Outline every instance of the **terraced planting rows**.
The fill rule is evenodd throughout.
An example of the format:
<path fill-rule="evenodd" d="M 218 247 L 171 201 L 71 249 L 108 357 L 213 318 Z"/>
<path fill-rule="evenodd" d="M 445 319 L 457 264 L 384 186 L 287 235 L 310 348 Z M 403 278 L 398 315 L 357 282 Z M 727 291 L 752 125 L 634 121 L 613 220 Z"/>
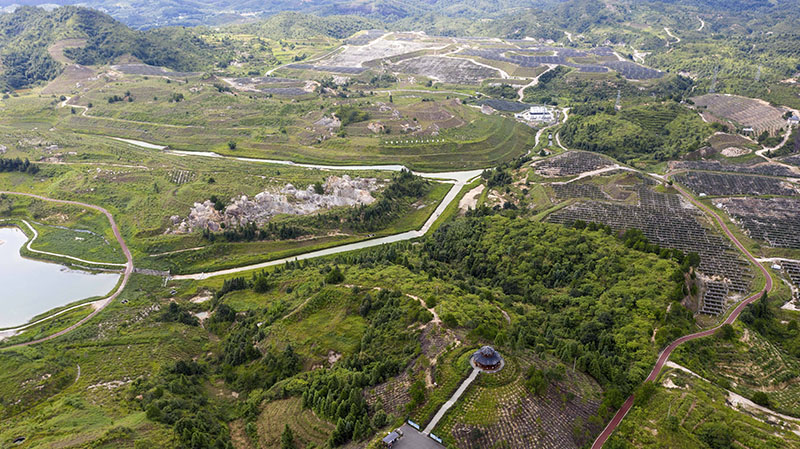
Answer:
<path fill-rule="evenodd" d="M 711 160 L 705 161 L 672 161 L 668 163 L 671 170 L 690 170 L 713 171 L 760 175 L 776 177 L 785 177 L 800 178 L 800 174 L 783 165 L 767 162 L 761 162 L 757 159 L 753 159 L 751 163 L 743 164 L 725 163 L 718 161 Z"/>
<path fill-rule="evenodd" d="M 800 155 L 796 155 L 787 157 L 781 159 L 781 163 L 782 162 L 800 167 Z"/>
<path fill-rule="evenodd" d="M 665 74 L 661 71 L 639 65 L 630 61 L 619 61 L 615 60 L 607 61 L 599 60 L 595 63 L 579 63 L 570 59 L 575 58 L 582 61 L 599 56 L 609 56 L 609 52 L 606 48 L 595 54 L 579 50 L 560 47 L 537 47 L 524 50 L 520 50 L 513 47 L 502 47 L 498 48 L 467 49 L 458 53 L 460 54 L 479 57 L 488 60 L 517 65 L 523 67 L 536 67 L 551 64 L 556 64 L 574 68 L 581 72 L 588 73 L 603 73 L 613 70 L 619 73 L 626 78 L 639 80 L 660 78 Z M 531 52 L 535 53 L 550 52 L 555 54 L 549 55 L 525 55 Z"/>
<path fill-rule="evenodd" d="M 596 414 L 599 406 L 599 388 L 592 380 L 584 376 L 568 372 L 569 382 L 551 384 L 541 396 L 534 395 L 525 385 L 525 373 L 531 365 L 543 365 L 541 361 L 528 358 L 520 359 L 510 355 L 506 360 L 506 366 L 498 373 L 480 375 L 456 405 L 434 430 L 435 434 L 443 437 L 446 442 L 462 448 L 508 447 L 524 449 L 531 448 L 577 448 L 582 446 L 591 434 L 590 418 Z M 586 385 L 584 392 L 564 386 L 573 386 L 577 384 Z M 592 397 L 581 397 L 587 390 Z"/>
<path fill-rule="evenodd" d="M 703 108 L 715 116 L 727 120 L 744 127 L 751 127 L 757 136 L 765 131 L 773 134 L 787 125 L 782 116 L 784 111 L 759 100 L 739 96 L 718 94 L 709 94 L 691 98 L 696 106 Z"/>
<path fill-rule="evenodd" d="M 704 447 L 703 437 L 715 428 L 721 428 L 726 436 L 739 443 L 740 447 L 769 448 L 797 447 L 800 443 L 800 437 L 787 428 L 766 421 L 764 414 L 739 411 L 729 403 L 727 394 L 723 389 L 675 368 L 662 373 L 660 385 L 649 400 L 631 411 L 621 424 L 612 440 L 621 440 L 639 447 L 654 447 L 662 445 L 669 447 Z"/>
<path fill-rule="evenodd" d="M 791 198 L 721 198 L 713 201 L 715 206 L 726 211 L 732 218 L 742 226 L 747 234 L 753 238 L 767 242 L 771 247 L 791 248 L 800 249 L 800 200 Z"/>
<path fill-rule="evenodd" d="M 495 77 L 499 77 L 499 71 L 480 65 L 468 60 L 431 56 L 423 56 L 414 58 L 406 59 L 394 65 L 392 68 L 399 72 L 426 76 L 437 80 L 444 83 L 457 84 L 478 84 L 485 79 Z"/>
<path fill-rule="evenodd" d="M 753 275 L 746 261 L 741 258 L 726 239 L 714 234 L 701 223 L 702 215 L 697 209 L 684 205 L 677 195 L 653 192 L 645 183 L 628 187 L 637 193 L 640 201 L 638 205 L 632 205 L 599 201 L 574 203 L 547 216 L 547 221 L 569 225 L 576 220 L 606 224 L 617 230 L 640 229 L 650 241 L 663 247 L 679 249 L 687 253 L 698 252 L 701 260 L 699 271 L 718 280 L 709 280 L 704 300 L 708 306 L 701 311 L 715 315 L 722 313 L 727 306 L 726 299 L 732 293 L 744 294 L 748 292 Z"/>
<path fill-rule="evenodd" d="M 638 125 L 645 130 L 657 133 L 661 133 L 667 125 L 671 122 L 678 116 L 678 112 L 673 109 L 649 110 L 633 109 L 622 112 L 622 116 L 626 119 Z"/>
<path fill-rule="evenodd" d="M 294 433 L 295 443 L 299 447 L 308 447 L 312 445 L 323 445 L 336 427 L 327 421 L 319 418 L 311 410 L 303 408 L 301 398 L 293 398 L 269 402 L 263 408 L 257 422 L 259 433 L 259 443 L 263 448 L 276 449 L 281 448 L 281 435 L 284 430 L 284 425 L 288 424 Z"/>
<path fill-rule="evenodd" d="M 563 201 L 573 198 L 582 198 L 598 200 L 606 200 L 610 199 L 597 185 L 591 184 L 580 184 L 576 183 L 562 184 L 554 184 L 556 183 L 550 185 L 554 193 L 554 200 Z"/>
<path fill-rule="evenodd" d="M 535 163 L 532 166 L 535 172 L 540 175 L 548 177 L 553 177 L 572 176 L 606 167 L 612 166 L 614 161 L 596 153 L 576 151 L 572 151 Z"/>
<path fill-rule="evenodd" d="M 755 176 L 700 172 L 688 172 L 675 176 L 675 180 L 689 188 L 697 195 L 723 196 L 728 195 L 748 195 L 759 196 L 763 195 L 794 196 L 800 193 L 799 189 L 791 183 L 779 179 L 760 176 Z"/>

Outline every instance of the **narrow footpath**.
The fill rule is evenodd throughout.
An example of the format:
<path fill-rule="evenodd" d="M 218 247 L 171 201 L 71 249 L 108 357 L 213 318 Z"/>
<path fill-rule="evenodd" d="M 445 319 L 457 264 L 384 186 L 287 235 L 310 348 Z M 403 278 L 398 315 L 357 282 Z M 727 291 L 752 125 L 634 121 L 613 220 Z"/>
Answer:
<path fill-rule="evenodd" d="M 442 406 L 422 432 L 423 434 L 428 435 L 430 434 L 449 409 L 454 405 L 463 394 L 469 386 L 477 377 L 481 370 L 478 368 L 473 368 L 473 370 L 468 377 L 459 387 L 450 399 Z"/>

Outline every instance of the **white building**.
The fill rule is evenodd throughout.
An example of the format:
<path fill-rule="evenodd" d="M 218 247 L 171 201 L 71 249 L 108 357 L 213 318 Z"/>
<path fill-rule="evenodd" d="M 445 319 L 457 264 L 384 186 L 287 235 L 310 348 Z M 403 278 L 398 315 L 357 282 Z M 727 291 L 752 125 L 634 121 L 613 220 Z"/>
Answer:
<path fill-rule="evenodd" d="M 533 106 L 527 110 L 520 113 L 515 114 L 515 118 L 531 122 L 551 122 L 555 120 L 555 118 L 552 110 L 544 106 Z"/>

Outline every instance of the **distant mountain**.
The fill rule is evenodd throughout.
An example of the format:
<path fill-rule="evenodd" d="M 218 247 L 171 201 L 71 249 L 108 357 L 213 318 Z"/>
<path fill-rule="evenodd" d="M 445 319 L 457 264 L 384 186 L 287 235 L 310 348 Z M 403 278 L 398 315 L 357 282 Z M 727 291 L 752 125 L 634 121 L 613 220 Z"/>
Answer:
<path fill-rule="evenodd" d="M 121 2 L 114 0 L 0 0 L 0 7 L 17 4 L 30 5 L 63 5 L 78 4 L 105 12 L 129 26 L 139 29 L 177 25 L 181 26 L 214 25 L 250 21 L 257 18 L 263 18 L 282 12 L 292 11 L 322 15 L 357 15 L 371 19 L 390 21 L 433 13 L 448 16 L 470 17 L 476 19 L 489 15 L 504 14 L 513 8 L 541 7 L 556 0 L 537 1 L 533 0 L 475 0 L 471 1 L 457 0 L 256 0 L 160 0 L 156 1 L 136 0 Z"/>
<path fill-rule="evenodd" d="M 432 26 L 434 17 L 457 19 L 459 29 L 487 19 L 498 18 L 504 22 L 518 19 L 521 13 L 535 11 L 537 16 L 544 14 L 549 21 L 537 24 L 541 26 L 554 25 L 550 20 L 554 20 L 559 24 L 565 21 L 590 23 L 612 17 L 617 18 L 619 12 L 649 5 L 657 10 L 672 9 L 689 9 L 703 13 L 718 13 L 724 15 L 750 13 L 778 8 L 796 8 L 796 2 L 767 0 L 532 0 L 240 0 L 46 0 L 0 0 L 0 11 L 13 5 L 68 5 L 77 4 L 102 11 L 133 28 L 142 29 L 169 26 L 219 25 L 255 21 L 283 12 L 299 12 L 321 16 L 336 15 L 355 15 L 388 23 L 419 21 Z"/>
<path fill-rule="evenodd" d="M 16 89 L 27 87 L 37 82 L 49 80 L 58 75 L 63 67 L 47 50 L 56 42 L 67 39 L 81 39 L 87 42 L 82 47 L 64 49 L 64 55 L 82 65 L 106 64 L 123 55 L 130 55 L 148 64 L 164 66 L 180 71 L 201 70 L 222 56 L 190 30 L 179 28 L 169 28 L 147 31 L 132 30 L 108 15 L 92 9 L 70 6 L 49 10 L 31 7 L 20 7 L 13 13 L 0 15 L 0 60 L 2 64 L 0 75 L 0 85 Z"/>
<path fill-rule="evenodd" d="M 348 37 L 359 31 L 384 27 L 383 22 L 353 15 L 319 16 L 294 12 L 284 12 L 270 17 L 265 20 L 238 25 L 230 25 L 231 29 L 239 30 L 266 38 L 281 39 L 299 39 L 320 36 L 326 36 L 341 39 Z"/>

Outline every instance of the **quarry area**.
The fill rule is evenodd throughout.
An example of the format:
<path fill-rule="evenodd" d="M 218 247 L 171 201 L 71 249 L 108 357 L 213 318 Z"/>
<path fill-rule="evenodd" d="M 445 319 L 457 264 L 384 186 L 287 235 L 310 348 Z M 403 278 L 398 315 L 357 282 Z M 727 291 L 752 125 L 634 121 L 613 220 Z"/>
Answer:
<path fill-rule="evenodd" d="M 171 217 L 173 228 L 168 229 L 166 233 L 182 234 L 205 229 L 215 232 L 225 227 L 233 227 L 254 223 L 261 226 L 277 215 L 308 215 L 324 209 L 372 204 L 376 200 L 372 194 L 384 185 L 375 178 L 351 178 L 347 175 L 340 176 L 331 176 L 321 185 L 322 193 L 318 192 L 312 184 L 303 190 L 299 190 L 291 184 L 287 184 L 278 191 L 265 190 L 251 199 L 245 195 L 234 199 L 221 211 L 216 209 L 214 203 L 210 200 L 194 204 L 185 220 L 176 215 Z"/>

